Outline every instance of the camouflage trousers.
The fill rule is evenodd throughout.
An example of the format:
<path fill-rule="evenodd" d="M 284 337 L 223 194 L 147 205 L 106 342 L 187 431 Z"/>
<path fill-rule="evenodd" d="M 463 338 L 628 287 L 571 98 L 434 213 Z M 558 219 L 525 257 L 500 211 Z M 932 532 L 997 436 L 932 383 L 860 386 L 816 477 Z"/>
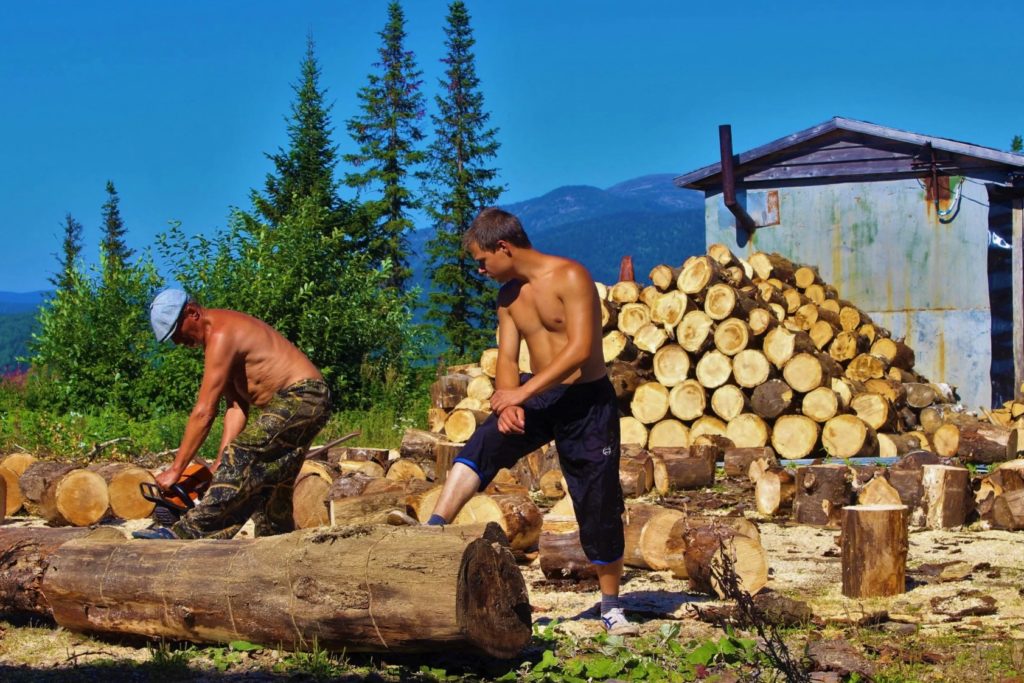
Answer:
<path fill-rule="evenodd" d="M 181 538 L 231 538 L 251 516 L 254 520 L 256 537 L 284 533 L 294 529 L 292 514 L 292 489 L 309 445 L 325 424 L 331 413 L 329 390 L 324 382 L 317 380 L 303 380 L 278 392 L 226 449 L 208 490 L 198 505 L 172 526 L 172 531 Z"/>

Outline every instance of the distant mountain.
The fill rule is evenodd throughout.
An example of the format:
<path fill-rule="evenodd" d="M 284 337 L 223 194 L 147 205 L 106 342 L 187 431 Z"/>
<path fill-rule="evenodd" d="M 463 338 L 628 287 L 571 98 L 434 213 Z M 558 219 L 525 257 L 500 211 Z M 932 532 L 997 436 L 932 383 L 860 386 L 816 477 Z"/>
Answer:
<path fill-rule="evenodd" d="M 586 265 L 596 280 L 611 284 L 618 280 L 620 259 L 626 255 L 632 256 L 636 280 L 646 283 L 648 271 L 658 264 L 680 265 L 688 256 L 705 252 L 704 219 L 704 199 L 700 192 L 676 188 L 672 183 L 673 174 L 656 174 L 629 180 L 605 189 L 589 186 L 563 186 L 536 198 L 502 206 L 519 217 L 534 244 L 541 250 L 574 258 Z M 415 283 L 425 286 L 426 243 L 430 230 L 420 230 L 411 237 Z"/>
<path fill-rule="evenodd" d="M 47 291 L 36 291 L 24 293 L 0 291 L 0 315 L 35 311 L 39 306 L 52 292 Z"/>

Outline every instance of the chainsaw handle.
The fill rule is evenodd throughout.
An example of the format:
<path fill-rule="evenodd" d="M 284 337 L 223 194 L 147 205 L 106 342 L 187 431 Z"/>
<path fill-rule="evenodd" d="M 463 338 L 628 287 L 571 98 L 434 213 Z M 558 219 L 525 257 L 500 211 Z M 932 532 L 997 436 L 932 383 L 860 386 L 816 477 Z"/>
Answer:
<path fill-rule="evenodd" d="M 185 491 L 179 484 L 175 484 L 170 487 L 171 491 L 186 503 L 184 507 L 173 503 L 165 498 L 161 490 L 155 483 L 149 482 L 140 482 L 140 492 L 144 499 L 171 510 L 179 513 L 195 507 L 195 504 Z"/>

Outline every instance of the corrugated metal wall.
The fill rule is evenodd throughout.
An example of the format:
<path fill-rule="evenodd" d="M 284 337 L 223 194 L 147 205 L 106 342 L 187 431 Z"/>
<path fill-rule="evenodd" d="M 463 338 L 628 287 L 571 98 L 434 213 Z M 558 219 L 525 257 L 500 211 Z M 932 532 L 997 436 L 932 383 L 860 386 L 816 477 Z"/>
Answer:
<path fill-rule="evenodd" d="M 751 241 L 740 247 L 732 214 L 725 208 L 720 193 L 706 197 L 706 236 L 708 244 L 721 241 L 740 255 L 755 251 L 778 252 L 799 263 L 817 266 L 823 279 L 838 288 L 840 296 L 858 306 L 897 337 L 905 337 L 916 353 L 916 369 L 933 381 L 944 381 L 956 386 L 966 408 L 991 407 L 991 326 L 987 267 L 988 231 L 988 196 L 983 184 L 967 178 L 954 215 L 941 221 L 921 182 L 916 179 L 778 187 L 778 223 L 757 229 Z M 767 190 L 748 190 L 740 200 L 753 207 L 769 205 Z"/>

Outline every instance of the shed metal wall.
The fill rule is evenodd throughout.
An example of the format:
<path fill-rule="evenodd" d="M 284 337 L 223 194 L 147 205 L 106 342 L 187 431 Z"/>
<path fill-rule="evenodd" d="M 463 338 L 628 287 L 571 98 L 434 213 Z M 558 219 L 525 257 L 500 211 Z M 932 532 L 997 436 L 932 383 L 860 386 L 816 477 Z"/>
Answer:
<path fill-rule="evenodd" d="M 823 279 L 838 289 L 840 297 L 857 305 L 896 337 L 905 337 L 916 354 L 916 369 L 931 380 L 955 385 L 966 408 L 991 407 L 991 323 L 987 266 L 989 200 L 983 183 L 967 178 L 956 213 L 941 221 L 920 180 L 908 179 L 822 184 L 771 188 L 778 193 L 778 224 L 757 229 L 751 239 L 740 246 L 733 216 L 725 207 L 721 192 L 706 195 L 706 243 L 722 242 L 740 256 L 754 251 L 777 252 L 799 263 L 817 266 Z M 767 188 L 749 190 L 739 200 L 751 206 L 766 205 Z"/>

